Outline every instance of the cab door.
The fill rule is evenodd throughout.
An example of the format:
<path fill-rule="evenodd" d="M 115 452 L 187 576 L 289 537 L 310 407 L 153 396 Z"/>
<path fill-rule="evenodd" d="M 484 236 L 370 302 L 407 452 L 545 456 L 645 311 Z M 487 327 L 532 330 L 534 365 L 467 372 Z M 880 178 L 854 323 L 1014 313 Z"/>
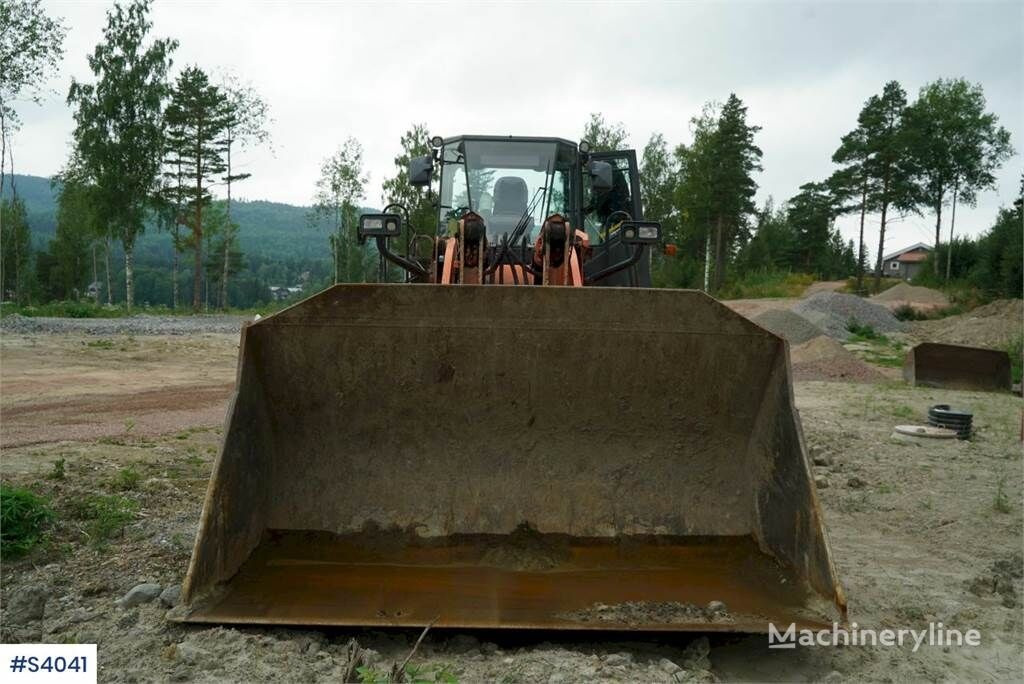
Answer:
<path fill-rule="evenodd" d="M 587 174 L 583 174 L 583 205 L 585 209 L 584 227 L 590 238 L 593 252 L 584 269 L 585 274 L 596 273 L 610 265 L 629 258 L 632 248 L 620 242 L 615 228 L 624 217 L 613 215 L 618 211 L 625 211 L 635 220 L 643 220 L 643 213 L 637 160 L 635 150 L 591 153 L 590 159 L 607 162 L 612 166 L 613 186 L 610 191 L 595 196 L 592 186 L 592 180 Z M 617 286 L 650 287 L 650 259 L 649 254 L 632 267 L 594 284 L 598 286 Z"/>

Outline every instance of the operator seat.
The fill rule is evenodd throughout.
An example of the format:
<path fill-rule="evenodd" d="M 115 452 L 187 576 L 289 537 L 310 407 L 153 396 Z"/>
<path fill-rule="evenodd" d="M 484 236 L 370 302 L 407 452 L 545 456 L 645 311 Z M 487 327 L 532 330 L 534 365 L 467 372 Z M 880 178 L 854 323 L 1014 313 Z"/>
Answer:
<path fill-rule="evenodd" d="M 506 176 L 498 179 L 495 184 L 493 195 L 493 207 L 488 227 L 489 239 L 493 242 L 497 242 L 505 232 L 511 234 L 526 211 L 528 206 L 528 189 L 525 180 L 516 176 Z M 532 239 L 533 217 L 529 215 L 523 235 L 529 243 Z"/>

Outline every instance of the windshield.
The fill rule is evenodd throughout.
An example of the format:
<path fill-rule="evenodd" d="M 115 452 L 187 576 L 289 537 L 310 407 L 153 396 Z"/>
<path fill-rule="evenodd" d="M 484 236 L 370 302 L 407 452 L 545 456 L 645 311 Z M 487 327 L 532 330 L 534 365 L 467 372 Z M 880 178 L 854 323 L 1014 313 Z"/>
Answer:
<path fill-rule="evenodd" d="M 554 142 L 526 142 L 502 140 L 462 140 L 447 144 L 443 149 L 443 167 L 441 187 L 441 221 L 443 226 L 450 220 L 456 220 L 470 209 L 484 218 L 490 243 L 497 243 L 506 235 L 531 242 L 541 221 L 553 212 L 569 216 L 571 191 L 570 178 L 574 155 L 571 147 Z"/>

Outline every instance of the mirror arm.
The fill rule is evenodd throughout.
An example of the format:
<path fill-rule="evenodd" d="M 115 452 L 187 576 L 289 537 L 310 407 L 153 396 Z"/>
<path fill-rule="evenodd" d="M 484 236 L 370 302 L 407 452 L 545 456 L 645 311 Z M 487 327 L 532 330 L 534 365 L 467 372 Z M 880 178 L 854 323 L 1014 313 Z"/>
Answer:
<path fill-rule="evenodd" d="M 621 262 L 612 265 L 584 279 L 585 284 L 592 284 L 633 266 L 638 263 L 644 251 L 646 245 L 640 243 L 635 249 L 631 257 Z"/>
<path fill-rule="evenodd" d="M 409 272 L 421 277 L 426 277 L 430 274 L 420 264 L 412 260 L 390 251 L 387 244 L 387 238 L 379 236 L 376 239 L 376 243 L 379 253 L 383 255 L 387 260 L 395 264 Z"/>

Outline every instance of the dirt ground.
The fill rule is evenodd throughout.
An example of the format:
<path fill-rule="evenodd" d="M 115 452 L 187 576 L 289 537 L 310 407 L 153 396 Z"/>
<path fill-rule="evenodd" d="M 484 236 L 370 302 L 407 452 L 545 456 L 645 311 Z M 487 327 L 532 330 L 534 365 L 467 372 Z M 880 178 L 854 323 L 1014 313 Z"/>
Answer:
<path fill-rule="evenodd" d="M 929 621 L 982 632 L 981 647 L 861 647 L 767 650 L 764 636 L 472 632 L 430 631 L 410 662 L 423 678 L 444 681 L 566 682 L 599 679 L 614 681 L 889 681 L 924 680 L 1019 681 L 1023 676 L 1021 399 L 1004 395 L 911 388 L 887 379 L 873 384 L 798 382 L 795 391 L 835 557 L 850 604 L 850 620 L 863 627 L 927 628 Z M 414 631 L 261 629 L 183 626 L 166 620 L 167 607 L 155 601 L 124 609 L 114 602 L 143 581 L 177 587 L 185 573 L 235 371 L 237 336 L 146 337 L 27 334 L 0 338 L 0 474 L 5 482 L 28 486 L 51 498 L 59 519 L 50 538 L 26 559 L 3 562 L 0 640 L 7 642 L 64 642 L 99 643 L 100 681 L 334 681 L 377 675 L 406 658 L 418 634 Z M 923 421 L 928 405 L 942 402 L 974 411 L 976 438 L 922 445 L 891 439 L 893 425 Z M 89 523 L 73 516 L 77 503 L 97 493 L 120 496 L 138 506 L 134 518 L 108 542 L 97 542 Z M 40 612 L 23 611 L 26 598 L 38 597 Z"/>

